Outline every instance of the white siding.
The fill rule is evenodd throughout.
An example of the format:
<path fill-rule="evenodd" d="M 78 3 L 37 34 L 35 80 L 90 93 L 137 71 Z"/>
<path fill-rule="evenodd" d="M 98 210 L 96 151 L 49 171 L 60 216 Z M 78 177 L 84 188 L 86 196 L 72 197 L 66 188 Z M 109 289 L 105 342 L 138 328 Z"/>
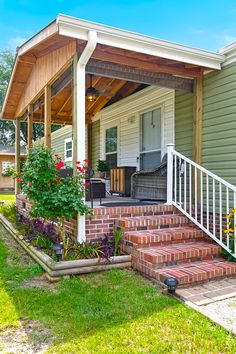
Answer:
<path fill-rule="evenodd" d="M 162 111 L 162 125 L 163 129 L 162 146 L 162 156 L 165 151 L 165 147 L 167 143 L 174 143 L 174 90 L 163 88 L 158 88 L 148 87 L 148 88 L 130 96 L 100 111 L 94 118 L 94 120 L 100 119 L 100 158 L 105 159 L 105 148 L 104 144 L 105 140 L 105 129 L 117 125 L 118 127 L 118 166 L 134 166 L 138 167 L 137 158 L 139 156 L 140 124 L 140 114 L 146 111 L 161 107 Z"/>

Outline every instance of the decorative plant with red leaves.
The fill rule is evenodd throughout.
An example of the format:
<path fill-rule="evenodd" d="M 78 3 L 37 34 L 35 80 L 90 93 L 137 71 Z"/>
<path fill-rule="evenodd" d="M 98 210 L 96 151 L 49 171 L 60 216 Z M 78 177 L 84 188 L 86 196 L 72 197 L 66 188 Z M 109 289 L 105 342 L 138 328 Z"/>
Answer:
<path fill-rule="evenodd" d="M 76 176 L 70 177 L 70 176 L 63 178 L 60 175 L 60 171 L 65 165 L 59 156 L 53 153 L 50 149 L 40 145 L 37 145 L 30 150 L 22 171 L 21 175 L 17 177 L 16 181 L 20 183 L 22 191 L 33 204 L 30 213 L 31 217 L 41 217 L 45 219 L 57 222 L 61 232 L 62 238 L 65 237 L 64 230 L 64 223 L 66 219 L 70 219 L 79 213 L 83 215 L 91 212 L 84 200 L 85 191 L 87 184 L 85 181 L 87 167 L 86 164 L 77 163 L 78 167 Z"/>

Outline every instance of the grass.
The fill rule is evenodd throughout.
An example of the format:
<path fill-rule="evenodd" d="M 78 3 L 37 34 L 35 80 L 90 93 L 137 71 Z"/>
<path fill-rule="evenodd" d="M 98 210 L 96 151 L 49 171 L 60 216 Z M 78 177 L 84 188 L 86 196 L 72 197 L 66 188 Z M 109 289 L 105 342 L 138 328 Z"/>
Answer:
<path fill-rule="evenodd" d="M 0 201 L 3 201 L 5 203 L 11 203 L 15 202 L 15 196 L 13 191 L 12 193 L 10 192 L 6 193 L 2 192 L 0 194 Z"/>
<path fill-rule="evenodd" d="M 5 244 L 10 237 L 0 225 L 0 331 L 6 330 L 9 326 L 13 329 L 25 322 L 31 321 L 41 328 L 48 330 L 48 335 L 44 332 L 40 332 L 46 341 L 53 337 L 53 343 L 47 351 L 49 353 L 81 353 L 85 354 L 100 353 L 201 353 L 236 353 L 236 339 L 220 327 L 172 297 L 160 294 L 157 287 L 152 285 L 133 272 L 116 270 L 77 277 L 62 281 L 51 288 L 35 288 L 22 286 L 26 281 L 43 273 L 38 265 L 31 262 L 10 243 Z"/>

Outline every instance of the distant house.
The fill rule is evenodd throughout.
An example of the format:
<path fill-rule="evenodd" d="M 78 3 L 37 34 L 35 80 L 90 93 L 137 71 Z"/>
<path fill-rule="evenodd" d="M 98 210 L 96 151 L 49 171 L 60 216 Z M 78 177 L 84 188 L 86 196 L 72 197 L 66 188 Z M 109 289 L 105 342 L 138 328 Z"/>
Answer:
<path fill-rule="evenodd" d="M 15 146 L 8 146 L 0 145 L 0 190 L 14 190 L 14 182 L 13 178 L 6 173 L 8 167 L 10 166 L 14 166 L 15 164 Z M 21 147 L 21 159 L 24 159 L 26 152 L 25 148 Z"/>

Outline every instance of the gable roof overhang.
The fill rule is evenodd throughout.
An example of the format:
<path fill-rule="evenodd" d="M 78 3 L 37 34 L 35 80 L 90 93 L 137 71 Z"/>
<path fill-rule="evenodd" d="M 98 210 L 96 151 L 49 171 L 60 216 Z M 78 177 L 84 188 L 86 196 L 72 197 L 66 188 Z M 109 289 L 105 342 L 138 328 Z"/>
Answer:
<path fill-rule="evenodd" d="M 14 66 L 2 109 L 1 116 L 2 119 L 14 119 L 22 113 L 22 107 L 17 110 L 18 105 L 30 77 L 32 69 L 40 58 L 44 58 L 49 52 L 59 52 L 64 45 L 69 47 L 68 55 L 65 59 L 65 63 L 68 58 L 72 58 L 74 52 L 82 52 L 88 40 L 89 31 L 96 31 L 97 35 L 97 47 L 93 54 L 92 59 L 96 59 L 99 63 L 107 63 L 126 66 L 130 64 L 133 69 L 146 69 L 150 72 L 165 73 L 172 73 L 176 76 L 192 78 L 201 76 L 205 71 L 214 70 L 219 70 L 225 58 L 223 54 L 218 54 L 170 42 L 123 30 L 64 15 L 58 15 L 56 19 L 34 36 L 18 48 Z M 29 102 L 25 102 L 25 108 L 34 99 L 30 97 Z M 176 62 L 176 69 L 169 68 L 169 64 L 174 66 Z M 61 69 L 65 70 L 63 64 Z M 156 60 L 161 60 L 159 64 Z"/>

